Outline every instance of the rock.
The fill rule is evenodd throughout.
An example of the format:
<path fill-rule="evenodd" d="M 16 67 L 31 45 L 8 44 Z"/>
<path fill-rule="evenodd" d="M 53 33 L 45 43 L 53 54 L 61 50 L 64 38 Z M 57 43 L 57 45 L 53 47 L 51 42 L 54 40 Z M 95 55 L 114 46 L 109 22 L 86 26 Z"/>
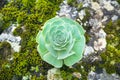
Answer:
<path fill-rule="evenodd" d="M 83 55 L 84 55 L 83 59 L 82 61 L 90 63 L 90 62 L 93 63 L 95 61 L 100 61 L 102 60 L 100 56 L 99 56 L 101 52 L 105 49 L 107 44 L 106 39 L 106 35 L 107 35 L 104 30 L 105 26 L 108 21 L 112 19 L 114 21 L 120 18 L 120 5 L 118 5 L 118 3 L 114 0 L 96 0 L 96 2 L 93 2 L 93 0 L 77 0 L 77 4 L 82 3 L 83 7 L 80 11 L 77 12 L 77 9 L 74 7 L 69 6 L 65 1 L 63 5 L 61 5 L 60 12 L 58 13 L 58 17 L 60 13 L 61 14 L 64 15 L 72 19 L 76 20 L 82 25 L 86 26 L 88 30 L 87 33 L 90 37 L 90 42 L 89 40 L 87 44 L 86 45 L 85 50 Z M 92 74 L 87 76 L 89 76 L 88 80 L 109 80 L 109 76 L 109 74 L 108 74 L 104 71 L 98 74 L 97 72 L 93 72 L 89 73 Z M 86 16 L 87 15 L 85 11 L 86 10 L 87 10 L 89 14 L 90 12 L 90 17 L 84 21 L 84 23 L 83 24 L 81 20 L 85 17 L 83 16 Z M 80 74 L 76 73 L 73 73 L 73 75 L 80 78 Z M 120 80 L 120 79 L 116 79 L 115 76 L 116 75 L 110 75 L 111 76 L 114 76 L 114 78 L 110 77 L 112 78 L 110 80 Z M 67 6 L 63 8 L 62 7 L 62 6 Z M 68 0 L 63 0 L 66 1 Z"/>
<path fill-rule="evenodd" d="M 105 39 L 106 38 L 106 34 L 103 29 L 100 29 L 98 35 L 99 38 L 104 38 Z"/>
<path fill-rule="evenodd" d="M 97 10 L 96 9 L 96 13 L 101 17 L 103 16 L 103 13 L 101 9 Z"/>
<path fill-rule="evenodd" d="M 105 28 L 105 26 L 101 23 L 103 22 L 99 22 L 98 25 L 100 28 Z"/>
<path fill-rule="evenodd" d="M 87 56 L 91 54 L 92 53 L 94 53 L 94 49 L 90 46 L 86 46 L 85 49 L 84 56 Z"/>
<path fill-rule="evenodd" d="M 101 38 L 96 41 L 94 41 L 94 49 L 97 51 L 101 51 L 106 48 L 106 43 L 107 45 L 106 40 L 107 39 Z"/>
<path fill-rule="evenodd" d="M 79 18 L 82 20 L 86 14 L 85 15 L 85 10 L 81 10 L 78 14 Z"/>
<path fill-rule="evenodd" d="M 60 10 L 61 11 L 57 12 L 57 16 L 62 17 L 62 16 L 67 17 L 72 19 L 76 19 L 76 17 L 78 14 L 78 12 L 76 8 L 74 7 L 72 7 L 67 4 L 67 0 L 64 0 L 62 4 L 60 6 Z"/>
<path fill-rule="evenodd" d="M 89 3 L 85 3 L 84 2 L 83 7 L 89 7 L 90 6 Z"/>
<path fill-rule="evenodd" d="M 117 1 L 111 1 L 111 4 L 115 6 L 116 7 L 119 5 Z"/>
<path fill-rule="evenodd" d="M 19 52 L 19 51 L 21 47 L 18 43 L 16 43 L 8 41 L 11 45 L 11 46 L 15 52 Z"/>
<path fill-rule="evenodd" d="M 100 5 L 96 2 L 93 2 L 91 3 L 92 7 L 91 8 L 95 10 L 96 10 L 100 9 Z"/>
<path fill-rule="evenodd" d="M 106 16 L 105 15 L 101 22 L 104 22 L 108 20 L 108 17 Z"/>
<path fill-rule="evenodd" d="M 63 80 L 60 74 L 60 70 L 56 68 L 55 68 L 48 70 L 47 79 L 48 80 Z"/>
<path fill-rule="evenodd" d="M 96 19 L 90 19 L 89 22 L 90 26 L 92 26 L 92 28 L 97 28 L 98 26 L 99 21 Z"/>
<path fill-rule="evenodd" d="M 10 43 L 11 45 L 11 46 L 15 52 L 19 52 L 21 46 L 20 45 L 21 37 L 19 36 L 14 36 L 12 32 L 14 31 L 16 27 L 14 23 L 12 26 L 11 26 L 3 32 L 0 36 L 0 42 L 6 41 Z"/>
<path fill-rule="evenodd" d="M 2 59 L 6 59 L 7 57 L 13 53 L 13 51 L 10 44 L 7 42 L 4 42 L 0 43 L 0 55 Z"/>
<path fill-rule="evenodd" d="M 113 73 L 115 74 L 108 74 L 105 70 L 104 68 L 103 71 L 99 73 L 98 74 L 96 70 L 96 72 L 91 71 L 88 75 L 88 80 L 120 80 L 120 78 L 117 74 Z"/>
<path fill-rule="evenodd" d="M 26 75 L 28 76 L 23 76 L 22 80 L 30 80 L 31 78 L 31 74 L 30 76 Z"/>
<path fill-rule="evenodd" d="M 79 80 L 81 78 L 81 74 L 78 72 L 74 72 L 73 75 L 74 76 L 78 78 Z"/>
<path fill-rule="evenodd" d="M 117 15 L 113 15 L 112 20 L 113 21 L 117 20 L 118 18 L 118 16 Z"/>
<path fill-rule="evenodd" d="M 111 2 L 105 1 L 104 4 L 104 8 L 109 11 L 115 10 L 114 9 L 114 7 L 109 3 Z"/>

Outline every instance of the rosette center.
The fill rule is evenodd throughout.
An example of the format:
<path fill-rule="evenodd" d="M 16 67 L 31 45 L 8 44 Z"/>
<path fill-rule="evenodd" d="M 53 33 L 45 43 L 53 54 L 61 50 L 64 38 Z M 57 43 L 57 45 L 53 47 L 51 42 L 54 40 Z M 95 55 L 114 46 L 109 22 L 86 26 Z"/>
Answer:
<path fill-rule="evenodd" d="M 65 43 L 67 39 L 66 34 L 64 31 L 58 30 L 54 32 L 53 37 L 53 41 L 56 46 L 61 46 Z"/>

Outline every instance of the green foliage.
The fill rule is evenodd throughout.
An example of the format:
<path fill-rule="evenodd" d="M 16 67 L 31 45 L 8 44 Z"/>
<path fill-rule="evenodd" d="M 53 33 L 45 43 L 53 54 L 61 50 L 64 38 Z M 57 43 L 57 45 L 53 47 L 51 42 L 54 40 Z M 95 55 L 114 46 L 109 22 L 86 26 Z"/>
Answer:
<path fill-rule="evenodd" d="M 119 73 L 119 72 L 116 68 L 116 64 L 120 64 L 120 45 L 119 47 L 120 41 L 120 20 L 118 20 L 114 22 L 111 21 L 106 25 L 105 30 L 107 34 L 107 40 L 108 44 L 107 47 L 106 52 L 102 53 L 101 55 L 103 62 L 103 64 L 101 66 L 105 68 L 108 73 L 115 73 L 113 72 Z"/>
<path fill-rule="evenodd" d="M 8 55 L 12 54 L 12 52 L 11 45 L 7 42 L 4 42 L 0 43 L 0 55 L 2 59 L 6 59 Z"/>
<path fill-rule="evenodd" d="M 109 45 L 108 43 L 107 50 L 106 52 L 101 54 L 102 60 L 103 60 L 103 64 L 100 66 L 103 66 L 106 70 L 108 73 L 115 73 L 116 71 L 115 65 L 118 63 L 120 63 L 120 50 L 116 49 L 117 48 L 112 45 Z"/>
<path fill-rule="evenodd" d="M 0 10 L 3 6 L 4 8 L 5 3 L 6 5 L 8 1 L 6 0 L 0 0 Z"/>
<path fill-rule="evenodd" d="M 13 31 L 13 35 L 18 36 L 22 34 L 23 32 L 23 28 L 22 30 L 21 26 L 19 26 Z"/>
<path fill-rule="evenodd" d="M 4 22 L 2 27 L 0 27 L 0 31 L 1 29 L 2 31 L 9 27 L 11 23 L 15 22 L 16 21 L 16 17 L 17 15 L 15 14 L 18 14 L 18 8 L 17 8 L 13 6 L 7 6 L 3 8 L 0 10 L 1 14 L 2 12 L 3 18 L 3 22 Z"/>
<path fill-rule="evenodd" d="M 85 35 L 86 39 L 86 43 L 88 43 L 90 40 L 90 36 L 86 31 Z"/>
<path fill-rule="evenodd" d="M 80 11 L 83 7 L 83 3 L 81 3 L 83 2 L 79 3 L 77 7 L 78 11 Z"/>
<path fill-rule="evenodd" d="M 37 66 L 35 67 L 31 67 L 31 70 L 37 72 L 39 72 L 39 67 Z"/>
<path fill-rule="evenodd" d="M 77 0 L 67 0 L 67 3 L 72 6 L 76 6 L 75 7 L 77 6 L 76 2 L 77 4 Z"/>
<path fill-rule="evenodd" d="M 96 66 L 94 65 L 99 66 L 96 64 L 92 65 L 94 64 L 82 62 L 80 63 L 78 63 L 73 66 L 73 68 L 69 68 L 65 66 L 61 68 L 61 76 L 63 79 L 64 80 L 80 80 L 76 77 L 72 75 L 74 74 L 71 73 L 75 72 L 79 72 L 81 74 L 80 79 L 81 80 L 87 80 L 88 73 L 92 70 L 92 67 Z"/>
<path fill-rule="evenodd" d="M 83 7 L 83 3 L 81 1 L 78 5 L 77 0 L 67 0 L 68 5 L 78 8 L 77 9 L 79 12 Z"/>
<path fill-rule="evenodd" d="M 41 65 L 41 61 L 40 57 L 36 57 L 38 56 L 37 52 L 33 51 L 30 53 L 27 52 L 25 53 L 20 54 L 22 53 L 14 53 L 14 58 L 13 62 L 11 66 L 13 67 L 13 72 L 14 70 L 15 74 L 20 76 L 22 75 L 26 76 L 25 75 L 29 74 L 29 72 L 31 68 L 31 66 L 40 65 L 41 67 L 42 63 Z M 33 58 L 31 58 L 32 55 Z M 32 53 L 32 54 L 31 55 L 31 53 Z"/>
<path fill-rule="evenodd" d="M 120 0 L 118 0 L 117 1 L 120 5 Z"/>
<path fill-rule="evenodd" d="M 21 13 L 20 11 L 18 15 L 17 13 L 17 23 L 20 24 L 24 23 L 25 19 L 26 21 L 27 15 L 26 11 L 21 11 Z"/>
<path fill-rule="evenodd" d="M 88 8 L 85 8 L 85 13 L 86 15 L 84 17 L 82 21 L 82 23 L 85 23 L 86 21 L 88 21 L 91 15 Z M 86 30 L 89 30 L 86 28 Z M 88 27 L 88 26 L 87 26 Z"/>
<path fill-rule="evenodd" d="M 3 16 L 0 12 L 0 34 L 3 30 L 3 22 L 4 24 L 3 17 Z"/>
<path fill-rule="evenodd" d="M 12 68 L 2 68 L 0 71 L 0 79 L 3 80 L 8 80 L 12 79 L 13 75 L 14 75 L 12 70 L 10 69 Z"/>
<path fill-rule="evenodd" d="M 72 73 L 64 71 L 63 69 L 61 72 L 61 76 L 63 79 L 64 80 L 74 80 L 73 77 Z"/>
<path fill-rule="evenodd" d="M 106 26 L 105 30 L 108 35 L 107 36 L 107 42 L 111 45 L 117 48 L 118 49 L 120 49 L 120 45 L 119 47 L 120 41 L 120 20 L 118 20 L 115 22 L 110 21 Z"/>
<path fill-rule="evenodd" d="M 93 2 L 97 2 L 97 0 L 93 0 Z"/>
<path fill-rule="evenodd" d="M 28 9 L 32 8 L 35 4 L 36 0 L 22 0 L 23 8 L 27 8 Z"/>
<path fill-rule="evenodd" d="M 44 77 L 46 76 L 41 75 L 40 77 L 34 76 L 31 77 L 31 80 L 48 80 Z"/>
<path fill-rule="evenodd" d="M 10 80 L 8 79 L 13 77 L 13 72 L 10 68 L 10 62 L 8 61 L 8 57 L 12 54 L 12 50 L 10 44 L 7 42 L 0 42 L 0 79 L 3 80 Z M 5 74 L 6 74 L 6 75 L 5 76 Z"/>

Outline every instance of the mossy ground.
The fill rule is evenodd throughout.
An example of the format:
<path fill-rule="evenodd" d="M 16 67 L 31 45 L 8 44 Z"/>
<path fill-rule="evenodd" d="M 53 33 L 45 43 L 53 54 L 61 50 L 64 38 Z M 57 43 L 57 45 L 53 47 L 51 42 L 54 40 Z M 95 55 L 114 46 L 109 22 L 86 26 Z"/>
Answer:
<path fill-rule="evenodd" d="M 114 21 L 109 21 L 106 25 L 104 29 L 107 34 L 107 39 L 106 37 L 107 43 L 106 51 L 102 53 L 101 52 L 100 58 L 101 56 L 101 61 L 97 61 L 93 63 L 89 63 L 83 62 L 78 64 L 72 68 L 69 69 L 64 67 L 64 68 L 60 70 L 63 70 L 63 74 L 61 75 L 65 75 L 61 77 L 63 77 L 63 79 L 68 80 L 69 80 L 69 77 L 72 80 L 76 79 L 75 80 L 77 79 L 72 76 L 74 75 L 68 76 L 67 75 L 71 74 L 69 73 L 77 72 L 81 73 L 81 80 L 87 80 L 88 73 L 92 70 L 93 71 L 97 71 L 98 69 L 102 71 L 102 69 L 105 69 L 106 70 L 108 74 L 116 73 L 116 74 L 120 75 L 120 19 L 116 20 L 118 21 L 112 22 Z M 85 24 L 85 21 L 89 20 L 90 15 L 89 11 L 90 10 L 86 8 L 85 11 L 87 15 L 85 16 L 83 20 L 81 20 L 83 24 L 84 22 Z M 85 30 L 86 30 L 86 34 L 85 34 L 87 42 L 85 43 L 89 42 L 89 40 L 90 36 L 88 34 L 90 26 L 84 26 Z M 76 6 L 75 2 L 76 4 L 76 0 L 72 1 L 74 0 L 68 0 L 68 4 L 72 6 L 77 7 L 77 8 L 79 11 L 78 4 Z M 117 0 L 118 2 L 119 3 L 120 3 L 119 0 Z M 65 77 L 66 74 L 67 77 Z M 81 7 L 80 9 L 82 9 Z"/>
<path fill-rule="evenodd" d="M 28 75 L 32 75 L 31 78 L 33 80 L 46 80 L 46 76 L 48 69 L 52 68 L 52 66 L 41 60 L 41 59 L 36 49 L 37 44 L 36 43 L 35 38 L 38 32 L 46 21 L 47 20 L 55 16 L 57 11 L 59 10 L 59 6 L 62 1 L 63 0 L 38 0 L 38 2 L 35 2 L 35 0 L 30 0 L 32 1 L 26 0 L 10 0 L 12 1 L 8 3 L 0 8 L 0 13 L 5 16 L 3 16 L 3 20 L 4 22 L 2 27 L 0 27 L 1 32 L 12 24 L 19 24 L 19 26 L 15 29 L 14 34 L 15 35 L 21 36 L 22 40 L 21 41 L 21 49 L 19 53 L 16 53 L 12 54 L 13 58 L 12 62 L 7 59 L 2 59 L 4 58 L 0 57 L 0 80 L 9 80 L 16 76 L 16 78 L 21 79 L 23 75 L 24 76 Z M 88 74 L 91 70 L 95 71 L 98 68 L 105 68 L 108 73 L 116 73 L 120 74 L 119 68 L 118 64 L 120 64 L 120 45 L 119 47 L 120 41 L 120 20 L 118 20 L 115 22 L 110 21 L 106 26 L 105 29 L 106 34 L 107 32 L 107 42 L 108 44 L 105 52 L 100 55 L 102 57 L 102 61 L 100 62 L 95 62 L 91 64 L 89 63 L 82 62 L 73 66 L 75 68 L 69 68 L 65 66 L 64 65 L 61 69 L 61 76 L 62 76 L 64 80 L 79 80 L 71 74 L 74 72 L 80 72 L 81 74 L 81 79 L 83 80 L 87 80 L 87 76 Z M 76 0 L 72 3 L 73 0 L 67 0 L 69 1 L 68 4 L 70 4 L 72 6 L 78 7 L 78 9 L 81 9 L 82 3 L 78 5 L 75 5 L 76 1 Z M 89 15 L 85 17 L 82 22 L 84 23 L 89 17 L 91 15 Z M 2 44 L 2 47 L 0 42 L 0 49 L 4 47 L 5 48 Z M 34 67 L 37 69 L 33 70 L 30 68 Z M 87 34 L 87 39 L 89 42 L 89 37 Z M 5 44 L 8 45 L 7 49 L 8 47 L 10 48 L 9 44 Z M 9 65 L 9 67 L 5 66 L 8 65 Z M 0 52 L 0 54 L 4 51 Z M 85 27 L 86 29 L 88 28 L 86 27 Z M 87 14 L 87 9 L 86 12 Z M 41 73 L 42 75 L 39 74 Z"/>
<path fill-rule="evenodd" d="M 2 27 L 2 31 L 1 32 L 7 28 L 12 24 L 19 24 L 19 26 L 15 29 L 14 34 L 15 35 L 21 36 L 22 40 L 21 41 L 21 49 L 19 53 L 16 53 L 12 54 L 13 60 L 11 61 L 0 59 L 0 65 L 1 63 L 0 72 L 0 79 L 3 80 L 10 80 L 15 76 L 17 77 L 15 78 L 21 79 L 22 76 L 31 75 L 32 75 L 31 78 L 33 80 L 46 80 L 46 76 L 42 76 L 47 74 L 47 70 L 53 67 L 49 65 L 48 64 L 41 60 L 40 56 L 36 50 L 37 44 L 35 40 L 36 36 L 38 32 L 41 28 L 45 22 L 47 20 L 55 16 L 57 11 L 59 10 L 59 6 L 62 1 L 63 0 L 37 0 L 37 3 L 36 0 L 12 0 L 5 5 L 5 6 L 0 9 L 0 13 L 4 16 L 2 17 L 4 22 Z M 36 70 L 31 70 L 32 67 L 36 67 L 37 65 L 37 73 Z M 8 63 L 9 67 L 5 67 Z M 43 75 L 40 75 L 41 74 Z"/>
<path fill-rule="evenodd" d="M 71 74 L 71 73 L 76 72 L 82 73 L 81 74 L 81 80 L 87 80 L 87 78 L 88 74 L 91 70 L 96 72 L 97 70 L 101 70 L 101 72 L 104 68 L 106 70 L 108 74 L 116 73 L 116 74 L 120 75 L 120 19 L 116 21 L 115 22 L 111 21 L 106 24 L 104 29 L 107 34 L 107 39 L 106 37 L 107 43 L 106 51 L 102 53 L 101 52 L 100 58 L 101 56 L 101 61 L 96 61 L 92 63 L 80 62 L 82 63 L 77 64 L 74 66 L 72 67 L 74 68 L 69 68 L 65 67 L 61 69 L 63 79 L 66 80 L 76 80 L 76 78 L 72 75 Z M 83 23 L 89 19 L 90 15 L 88 10 L 90 10 L 86 8 L 85 11 L 86 9 L 86 14 L 87 14 L 84 18 L 82 21 L 81 19 L 82 23 Z M 78 10 L 78 3 L 76 6 L 75 2 L 76 4 L 76 0 L 68 0 L 68 4 L 72 6 L 77 7 Z M 84 26 L 84 27 L 87 33 L 89 30 L 89 26 Z M 85 35 L 87 39 L 87 43 L 89 40 L 90 36 L 86 33 Z M 117 0 L 118 2 L 120 1 L 118 0 Z M 82 9 L 81 7 L 80 9 Z"/>

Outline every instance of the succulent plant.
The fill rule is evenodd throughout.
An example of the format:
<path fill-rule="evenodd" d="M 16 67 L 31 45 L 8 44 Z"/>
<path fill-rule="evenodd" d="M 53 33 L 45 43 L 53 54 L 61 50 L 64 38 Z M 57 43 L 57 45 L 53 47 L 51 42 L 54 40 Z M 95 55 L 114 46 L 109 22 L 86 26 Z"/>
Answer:
<path fill-rule="evenodd" d="M 44 30 L 40 31 L 39 32 L 37 35 L 36 40 L 38 44 L 37 49 L 40 55 L 43 60 L 57 68 L 63 67 L 62 66 L 64 63 L 67 66 L 71 66 L 77 62 L 82 59 L 82 54 L 84 50 L 85 46 L 85 39 L 84 34 L 85 32 L 81 25 L 80 25 L 76 22 L 75 21 L 64 17 L 58 18 L 54 17 L 56 18 L 53 18 L 49 20 L 44 24 L 43 29 Z"/>

